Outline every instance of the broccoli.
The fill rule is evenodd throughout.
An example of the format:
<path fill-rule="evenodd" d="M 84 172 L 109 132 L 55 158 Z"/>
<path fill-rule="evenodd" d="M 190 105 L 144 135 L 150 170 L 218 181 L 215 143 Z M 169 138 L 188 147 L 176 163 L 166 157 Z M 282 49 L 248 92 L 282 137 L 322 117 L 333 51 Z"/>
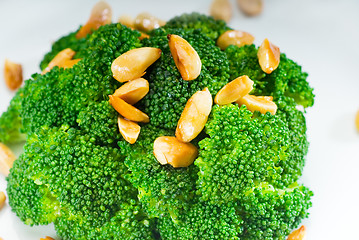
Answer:
<path fill-rule="evenodd" d="M 7 111 L 3 112 L 3 113 L 0 118 L 0 142 L 6 143 L 19 142 L 24 141 L 26 137 L 26 135 L 22 133 L 22 120 L 20 116 L 21 104 L 23 97 L 23 89 L 19 89 L 11 101 Z"/>
<path fill-rule="evenodd" d="M 63 239 L 146 239 L 150 240 L 191 239 L 285 239 L 289 232 L 307 217 L 313 194 L 307 187 L 298 183 L 304 166 L 309 144 L 306 135 L 306 125 L 304 112 L 298 110 L 296 106 L 311 107 L 314 102 L 313 90 L 307 82 L 307 75 L 298 64 L 282 54 L 278 68 L 270 74 L 264 73 L 259 65 L 257 55 L 258 48 L 254 45 L 230 46 L 222 51 L 216 45 L 216 40 L 220 34 L 230 29 L 225 23 L 198 13 L 192 13 L 174 17 L 164 26 L 149 32 L 149 38 L 139 39 L 141 33 L 117 23 L 105 25 L 82 39 L 75 38 L 76 31 L 57 40 L 41 63 L 42 70 L 59 51 L 69 47 L 76 52 L 75 58 L 82 59 L 71 68 L 55 67 L 45 74 L 34 74 L 17 93 L 6 112 L 0 117 L 0 141 L 7 142 L 17 141 L 27 136 L 24 151 L 16 161 L 7 178 L 8 184 L 7 189 L 10 206 L 23 222 L 29 225 L 42 225 L 53 223 L 58 235 Z M 213 99 L 221 88 L 234 79 L 247 74 L 254 82 L 254 88 L 250 94 L 272 96 L 278 108 L 275 115 L 249 111 L 246 106 L 233 103 L 221 106 L 214 104 L 204 129 L 191 143 L 198 148 L 198 156 L 191 166 L 179 168 L 160 164 L 153 153 L 153 143 L 158 136 L 175 136 L 177 123 L 188 100 L 194 93 L 208 87 Z M 126 142 L 120 134 L 117 121 L 118 113 L 110 104 L 108 96 L 123 84 L 115 80 L 111 71 L 111 63 L 120 55 L 130 50 L 142 47 L 156 47 L 162 50 L 161 57 L 147 69 L 143 77 L 149 82 L 149 93 L 134 106 L 150 116 L 150 123 L 139 123 L 141 129 L 137 141 L 133 144 Z M 176 34 L 187 40 L 200 56 L 202 67 L 199 78 L 184 82 L 175 64 L 168 45 L 168 34 Z"/>

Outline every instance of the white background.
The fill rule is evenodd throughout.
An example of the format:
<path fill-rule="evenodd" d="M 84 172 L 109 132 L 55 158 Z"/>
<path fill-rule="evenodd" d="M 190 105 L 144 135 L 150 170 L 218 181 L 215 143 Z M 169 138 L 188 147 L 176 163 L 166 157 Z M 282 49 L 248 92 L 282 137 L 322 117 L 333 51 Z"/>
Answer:
<path fill-rule="evenodd" d="M 303 66 L 304 71 L 308 72 L 310 84 L 315 88 L 316 99 L 314 107 L 307 111 L 308 137 L 311 144 L 304 173 L 301 181 L 311 188 L 315 193 L 309 219 L 303 222 L 308 228 L 307 240 L 337 239 L 359 239 L 358 231 L 359 221 L 358 175 L 359 169 L 359 135 L 355 129 L 354 122 L 355 114 L 359 109 L 359 0 L 339 0 L 265 0 L 264 12 L 258 17 L 248 18 L 241 14 L 233 1 L 234 17 L 230 23 L 231 27 L 252 33 L 256 38 L 255 43 L 259 45 L 265 37 L 280 47 L 283 52 Z M 0 113 L 6 110 L 13 93 L 6 88 L 3 79 L 3 65 L 5 58 L 23 64 L 25 80 L 34 72 L 39 71 L 38 65 L 44 53 L 49 51 L 51 43 L 59 37 L 78 28 L 79 24 L 85 23 L 93 6 L 96 1 L 8 1 L 0 0 Z M 125 13 L 135 17 L 140 12 L 147 11 L 165 20 L 180 13 L 196 11 L 208 14 L 210 1 L 201 0 L 159 1 L 121 0 L 109 2 L 113 9 L 113 21 Z M 30 228 L 22 224 L 6 205 L 0 213 L 0 236 L 5 240 L 34 240 L 47 235 L 56 237 L 52 226 Z M 4 177 L 0 176 L 0 191 L 5 191 L 6 185 Z"/>

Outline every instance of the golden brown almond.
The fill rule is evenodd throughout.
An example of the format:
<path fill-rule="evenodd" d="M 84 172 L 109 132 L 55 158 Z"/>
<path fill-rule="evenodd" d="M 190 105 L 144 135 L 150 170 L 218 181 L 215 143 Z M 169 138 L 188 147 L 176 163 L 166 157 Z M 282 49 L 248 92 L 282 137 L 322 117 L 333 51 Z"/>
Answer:
<path fill-rule="evenodd" d="M 254 82 L 246 75 L 242 75 L 244 76 L 239 77 L 225 85 L 217 94 L 214 100 L 215 103 L 219 105 L 224 105 L 229 104 L 236 101 L 247 94 L 252 91 Z"/>
<path fill-rule="evenodd" d="M 143 98 L 148 92 L 149 90 L 149 84 L 147 80 L 142 78 L 137 78 L 139 79 L 132 80 L 126 83 L 116 90 L 114 94 L 112 95 L 122 99 L 128 103 L 132 105 L 133 105 Z"/>
<path fill-rule="evenodd" d="M 191 165 L 198 156 L 198 150 L 193 144 L 189 143 L 185 143 L 180 141 L 174 137 L 170 136 L 163 136 L 157 138 L 154 143 L 154 154 L 156 158 L 162 165 L 169 164 L 176 168 L 183 167 L 187 167 Z"/>
<path fill-rule="evenodd" d="M 240 105 L 246 105 L 247 109 L 253 112 L 258 111 L 265 115 L 266 112 L 270 112 L 274 116 L 277 110 L 277 105 L 272 101 L 270 97 L 266 96 L 264 96 L 246 95 L 235 102 L 239 104 Z"/>
<path fill-rule="evenodd" d="M 183 142 L 189 142 L 195 138 L 203 129 L 207 121 L 212 108 L 212 97 L 207 87 L 204 90 L 196 92 L 187 102 L 185 107 L 178 122 L 175 135 L 176 135 L 177 139 Z"/>
<path fill-rule="evenodd" d="M 304 225 L 302 225 L 299 229 L 295 230 L 288 236 L 287 240 L 303 240 L 306 234 L 306 229 Z"/>
<path fill-rule="evenodd" d="M 4 176 L 8 176 L 10 168 L 12 168 L 14 162 L 16 158 L 14 154 L 9 147 L 8 147 L 4 144 L 0 142 L 0 173 L 4 175 Z"/>
<path fill-rule="evenodd" d="M 359 109 L 356 114 L 356 117 L 355 122 L 357 131 L 359 132 Z"/>
<path fill-rule="evenodd" d="M 112 20 L 112 10 L 110 6 L 107 2 L 103 1 L 99 1 L 92 9 L 90 17 L 86 24 L 80 28 L 81 29 L 77 32 L 76 37 L 78 39 L 85 37 L 89 34 L 96 30 L 101 26 L 108 24 L 110 24 Z"/>
<path fill-rule="evenodd" d="M 45 238 L 40 238 L 40 240 L 56 240 L 51 237 L 47 236 L 46 236 Z"/>
<path fill-rule="evenodd" d="M 139 40 L 143 40 L 143 39 L 151 37 L 149 35 L 140 31 L 140 35 L 141 34 L 139 38 Z"/>
<path fill-rule="evenodd" d="M 185 80 L 194 80 L 200 75 L 202 64 L 199 56 L 195 49 L 184 39 L 177 35 L 169 34 L 168 37 L 170 50 L 173 57 L 175 63 L 184 81 Z"/>
<path fill-rule="evenodd" d="M 136 122 L 141 122 L 148 123 L 149 121 L 149 117 L 144 113 L 138 109 L 127 103 L 125 101 L 118 97 L 111 95 L 109 95 L 109 101 L 110 103 L 118 113 L 129 120 Z"/>
<path fill-rule="evenodd" d="M 112 62 L 111 68 L 114 78 L 120 82 L 127 82 L 127 81 L 139 78 L 145 74 L 145 70 L 159 58 L 160 58 L 162 52 L 161 49 L 149 47 L 143 47 L 141 48 L 133 49 L 121 55 Z"/>
<path fill-rule="evenodd" d="M 265 39 L 259 48 L 257 54 L 259 62 L 261 68 L 265 73 L 269 74 L 275 70 L 278 66 L 280 61 L 280 49 L 269 41 L 268 39 Z"/>
<path fill-rule="evenodd" d="M 132 29 L 136 28 L 135 27 L 134 24 L 134 20 L 132 16 L 125 14 L 123 15 L 118 18 L 118 22 Z"/>
<path fill-rule="evenodd" d="M 8 88 L 13 91 L 18 89 L 21 85 L 23 81 L 22 66 L 21 64 L 18 64 L 7 59 L 5 60 L 4 69 L 4 76 L 5 82 Z"/>
<path fill-rule="evenodd" d="M 49 63 L 47 67 L 43 70 L 42 74 L 44 74 L 50 71 L 53 67 L 58 66 L 60 67 L 63 64 L 67 61 L 71 60 L 73 56 L 74 56 L 76 52 L 69 48 L 66 48 L 58 53 Z"/>
<path fill-rule="evenodd" d="M 66 60 L 60 63 L 58 66 L 62 68 L 71 68 L 81 60 L 82 59 L 73 59 L 69 60 Z"/>
<path fill-rule="evenodd" d="M 6 197 L 4 192 L 0 191 L 0 211 L 2 209 L 5 204 Z"/>
<path fill-rule="evenodd" d="M 249 16 L 254 16 L 258 15 L 262 12 L 263 8 L 263 0 L 237 0 L 237 4 L 240 10 L 245 14 Z"/>
<path fill-rule="evenodd" d="M 118 124 L 119 130 L 124 139 L 131 144 L 134 144 L 136 141 L 139 135 L 141 127 L 136 123 L 125 119 L 121 117 L 118 117 Z"/>
<path fill-rule="evenodd" d="M 243 31 L 235 30 L 229 30 L 220 35 L 220 36 L 217 40 L 217 46 L 222 50 L 226 49 L 228 46 L 233 45 L 240 47 L 245 46 L 243 45 L 248 45 L 252 44 L 254 40 L 254 36 L 249 33 Z"/>
<path fill-rule="evenodd" d="M 229 22 L 232 17 L 232 8 L 231 4 L 229 0 L 213 0 L 213 1 L 210 8 L 210 15 L 215 19 L 219 20 L 223 20 L 227 22 Z"/>
<path fill-rule="evenodd" d="M 144 13 L 141 13 L 135 18 L 134 23 L 134 28 L 141 31 L 147 32 L 154 29 L 158 28 L 166 24 L 166 22 L 146 12 L 142 12 Z"/>

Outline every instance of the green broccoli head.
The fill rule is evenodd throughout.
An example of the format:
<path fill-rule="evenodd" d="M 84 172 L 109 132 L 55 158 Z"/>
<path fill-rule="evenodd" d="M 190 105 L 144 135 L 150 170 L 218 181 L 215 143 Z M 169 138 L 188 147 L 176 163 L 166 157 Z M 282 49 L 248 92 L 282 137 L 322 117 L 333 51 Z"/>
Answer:
<path fill-rule="evenodd" d="M 213 96 L 229 81 L 228 69 L 228 62 L 225 55 L 215 44 L 212 40 L 202 34 L 199 30 L 189 31 L 178 29 L 159 29 L 154 32 L 151 38 L 142 40 L 145 46 L 161 48 L 162 52 L 161 58 L 151 66 L 144 77 L 149 81 L 150 91 L 142 101 L 142 105 L 143 111 L 149 114 L 152 124 L 157 127 L 163 127 L 167 129 L 171 129 L 175 128 L 188 99 L 196 92 L 207 87 Z M 187 40 L 198 53 L 202 63 L 202 69 L 198 78 L 191 81 L 186 81 L 182 79 L 173 59 L 168 44 L 167 34 L 175 34 L 180 36 Z"/>
<path fill-rule="evenodd" d="M 23 90 L 21 87 L 16 93 L 12 100 L 11 101 L 9 106 L 5 112 L 3 112 L 0 118 L 0 142 L 7 143 L 20 142 L 25 140 L 26 136 L 26 135 L 22 133 L 22 127 L 23 129 L 22 120 L 20 116 L 21 104 L 24 94 L 23 95 Z"/>
<path fill-rule="evenodd" d="M 200 32 L 215 41 L 220 35 L 226 31 L 232 29 L 222 20 L 215 20 L 213 17 L 202 14 L 195 12 L 188 14 L 184 13 L 184 14 L 177 16 L 169 20 L 164 27 L 166 29 L 171 29 L 175 28 L 184 29 L 188 29 L 192 30 L 196 29 L 200 30 Z"/>

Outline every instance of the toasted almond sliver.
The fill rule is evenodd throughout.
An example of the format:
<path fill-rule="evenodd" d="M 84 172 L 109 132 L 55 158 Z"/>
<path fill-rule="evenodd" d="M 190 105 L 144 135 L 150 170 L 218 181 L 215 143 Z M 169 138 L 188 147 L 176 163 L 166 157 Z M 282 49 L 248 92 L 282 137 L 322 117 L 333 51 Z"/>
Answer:
<path fill-rule="evenodd" d="M 259 62 L 261 68 L 265 73 L 269 74 L 275 70 L 278 66 L 280 61 L 280 49 L 269 41 L 268 39 L 265 39 L 259 48 L 257 54 Z"/>
<path fill-rule="evenodd" d="M 134 29 L 134 18 L 133 20 L 132 16 L 125 14 L 121 16 L 120 16 L 118 20 L 118 22 L 132 29 Z"/>
<path fill-rule="evenodd" d="M 70 59 L 72 60 L 67 60 L 62 62 L 62 63 L 59 64 L 59 67 L 66 68 L 71 68 L 82 59 Z"/>
<path fill-rule="evenodd" d="M 93 8 L 92 9 L 90 17 L 86 24 L 80 28 L 81 29 L 77 32 L 76 37 L 78 39 L 85 37 L 89 34 L 96 30 L 101 26 L 108 24 L 110 24 L 112 20 L 112 10 L 109 4 L 106 2 L 102 0 L 95 4 Z"/>
<path fill-rule="evenodd" d="M 127 81 L 139 78 L 145 74 L 145 70 L 159 58 L 160 58 L 162 52 L 161 49 L 149 47 L 143 47 L 141 48 L 133 49 L 121 55 L 112 62 L 111 68 L 114 78 L 120 82 L 127 82 Z"/>
<path fill-rule="evenodd" d="M 184 39 L 177 35 L 170 34 L 166 37 L 168 37 L 170 50 L 173 57 L 175 63 L 184 81 L 185 80 L 192 80 L 196 79 L 199 75 L 201 71 L 202 64 L 199 56 L 195 49 Z"/>
<path fill-rule="evenodd" d="M 253 88 L 253 84 L 254 82 L 246 75 L 242 75 L 244 76 L 239 77 L 225 85 L 217 94 L 214 100 L 215 103 L 219 105 L 224 105 L 229 104 L 236 101 L 242 97 L 248 94 Z"/>
<path fill-rule="evenodd" d="M 5 60 L 4 69 L 4 76 L 5 82 L 9 89 L 12 90 L 17 90 L 21 85 L 23 81 L 22 66 L 21 64 L 18 64 L 7 59 Z"/>
<path fill-rule="evenodd" d="M 252 44 L 254 40 L 254 36 L 249 33 L 243 31 L 235 30 L 229 30 L 220 35 L 220 36 L 217 40 L 217 46 L 222 50 L 226 49 L 228 46 L 233 45 L 240 47 L 245 46 L 243 45 L 248 45 Z"/>
<path fill-rule="evenodd" d="M 51 237 L 47 236 L 46 236 L 45 238 L 40 238 L 40 240 L 56 240 Z"/>
<path fill-rule="evenodd" d="M 141 127 L 136 123 L 125 119 L 121 117 L 118 117 L 118 124 L 119 130 L 124 139 L 131 144 L 134 144 L 136 141 L 139 135 Z"/>
<path fill-rule="evenodd" d="M 142 12 L 144 13 L 141 13 L 135 18 L 134 23 L 134 28 L 141 31 L 147 32 L 154 29 L 158 28 L 166 24 L 166 22 L 146 12 Z"/>
<path fill-rule="evenodd" d="M 270 112 L 274 116 L 277 110 L 277 105 L 271 100 L 272 98 L 268 96 L 258 96 L 250 95 L 246 95 L 235 102 L 239 104 L 240 105 L 246 105 L 248 110 L 253 111 L 251 112 L 258 111 L 265 115 L 266 112 Z"/>
<path fill-rule="evenodd" d="M 229 0 L 213 0 L 210 10 L 210 15 L 215 19 L 219 20 L 223 20 L 227 22 L 232 18 L 232 8 L 231 4 Z"/>
<path fill-rule="evenodd" d="M 178 122 L 175 135 L 176 135 L 177 139 L 183 142 L 189 142 L 195 138 L 203 129 L 206 123 L 212 108 L 212 97 L 207 87 L 204 90 L 196 92 L 188 101 L 184 109 Z"/>
<path fill-rule="evenodd" d="M 238 6 L 243 13 L 249 16 L 254 16 L 258 15 L 262 12 L 263 8 L 263 0 L 237 0 L 237 2 Z"/>
<path fill-rule="evenodd" d="M 8 147 L 4 144 L 0 142 L 0 171 L 4 176 L 8 176 L 10 168 L 13 166 L 13 162 L 14 162 L 16 158 L 14 154 L 10 149 L 9 147 Z"/>
<path fill-rule="evenodd" d="M 43 70 L 42 74 L 44 74 L 50 71 L 53 67 L 58 66 L 60 67 L 63 64 L 67 61 L 71 60 L 73 56 L 74 56 L 76 52 L 69 48 L 66 48 L 58 53 L 49 63 L 47 67 Z"/>
<path fill-rule="evenodd" d="M 306 234 L 306 229 L 304 225 L 303 225 L 298 229 L 295 230 L 288 236 L 287 240 L 303 240 Z"/>
<path fill-rule="evenodd" d="M 126 83 L 116 90 L 114 94 L 112 95 L 122 99 L 128 103 L 132 105 L 133 105 L 143 98 L 148 92 L 149 90 L 149 84 L 147 80 L 142 78 L 137 78 L 139 79 L 132 80 Z"/>
<path fill-rule="evenodd" d="M 187 167 L 192 164 L 198 155 L 198 150 L 193 144 L 189 143 L 185 143 L 180 141 L 174 137 L 170 136 L 163 136 L 157 138 L 154 143 L 154 154 L 156 158 L 162 165 L 169 164 L 176 168 L 183 167 Z"/>
<path fill-rule="evenodd" d="M 6 197 L 4 192 L 0 191 L 0 211 L 2 209 L 5 204 Z"/>
<path fill-rule="evenodd" d="M 125 101 L 118 97 L 111 95 L 109 95 L 110 100 L 109 101 L 110 103 L 119 114 L 128 119 L 135 122 L 141 122 L 148 123 L 149 121 L 149 117 L 144 113 L 138 109 L 127 103 Z"/>

